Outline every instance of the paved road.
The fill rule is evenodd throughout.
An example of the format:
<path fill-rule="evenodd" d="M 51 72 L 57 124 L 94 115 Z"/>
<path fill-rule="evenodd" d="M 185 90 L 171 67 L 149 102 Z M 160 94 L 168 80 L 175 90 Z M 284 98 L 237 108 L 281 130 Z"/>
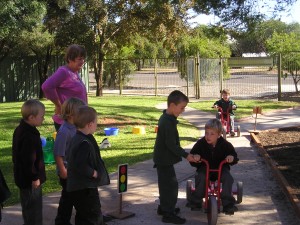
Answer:
<path fill-rule="evenodd" d="M 259 155 L 256 147 L 251 144 L 249 137 L 248 129 L 253 129 L 253 120 L 241 121 L 242 136 L 228 139 L 235 147 L 240 159 L 240 163 L 232 167 L 232 172 L 236 181 L 242 181 L 244 184 L 244 191 L 243 202 L 239 206 L 239 211 L 233 216 L 228 216 L 221 213 L 218 216 L 218 224 L 247 224 L 278 225 L 282 224 L 287 225 L 299 225 L 300 221 L 294 212 L 290 204 L 280 189 L 267 165 Z M 123 215 L 127 212 L 136 214 L 135 216 L 122 220 L 116 219 L 108 223 L 112 225 L 157 225 L 162 224 L 161 217 L 156 214 L 158 199 L 157 181 L 156 172 L 153 168 L 152 160 L 148 160 L 137 164 L 129 168 L 129 184 L 128 191 L 123 196 Z M 186 179 L 193 177 L 194 169 L 184 160 L 176 165 L 177 176 L 180 185 L 179 194 L 178 205 L 181 209 L 181 215 L 187 218 L 187 225 L 203 224 L 207 224 L 206 215 L 204 212 L 199 212 L 191 211 L 185 207 L 185 189 Z M 258 120 L 258 124 L 257 129 L 260 130 L 295 125 L 300 125 L 300 109 L 294 110 L 287 110 L 262 116 Z M 108 186 L 99 189 L 104 212 L 108 213 L 119 212 L 119 196 L 117 193 L 117 179 L 116 174 L 111 174 L 112 184 Z M 44 225 L 53 225 L 60 193 L 54 193 L 44 197 Z M 22 224 L 21 211 L 20 204 L 4 208 L 2 225 L 18 225 Z M 189 120 L 201 130 L 208 119 L 213 117 L 213 115 L 189 108 L 183 115 L 184 118 Z M 193 146 L 190 145 L 185 148 L 189 149 Z M 160 105 L 163 109 L 166 105 Z"/>

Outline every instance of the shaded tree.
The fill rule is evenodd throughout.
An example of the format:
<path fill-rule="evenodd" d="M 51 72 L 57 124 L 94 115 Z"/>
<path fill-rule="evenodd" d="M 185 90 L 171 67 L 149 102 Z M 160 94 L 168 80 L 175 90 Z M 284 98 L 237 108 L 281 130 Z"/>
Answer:
<path fill-rule="evenodd" d="M 300 31 L 300 24 L 296 23 L 287 24 L 279 20 L 270 20 L 266 21 L 259 22 L 253 29 L 245 30 L 247 31 L 231 30 L 229 31 L 230 35 L 234 40 L 233 44 L 231 46 L 233 52 L 235 56 L 242 56 L 243 53 L 256 53 L 267 52 L 266 46 L 266 42 L 275 32 L 279 34 L 284 33 L 289 33 L 294 32 L 300 34 L 299 29 Z"/>
<path fill-rule="evenodd" d="M 26 0 L 28 1 L 20 0 L 1 0 L 0 5 L 0 62 L 7 56 L 15 51 L 19 52 L 20 47 L 19 41 L 20 35 L 24 32 L 30 32 L 40 23 L 45 12 L 44 4 L 40 1 L 36 0 Z"/>
<path fill-rule="evenodd" d="M 268 52 L 272 55 L 276 55 L 280 53 L 282 56 L 282 70 L 285 71 L 285 75 L 286 77 L 289 73 L 291 75 L 294 82 L 295 88 L 296 93 L 299 93 L 298 84 L 300 80 L 300 39 L 299 34 L 293 33 L 287 34 L 285 33 L 279 34 L 275 32 L 272 37 L 267 40 L 267 48 Z"/>
<path fill-rule="evenodd" d="M 255 1 L 243 0 L 196 0 L 195 3 L 194 10 L 198 13 L 209 14 L 213 14 L 219 17 L 220 19 L 219 25 L 221 25 L 226 28 L 245 29 L 245 28 L 250 29 L 256 26 L 257 22 L 267 19 L 265 15 L 258 10 L 262 7 L 268 8 L 273 11 L 273 17 L 275 17 L 279 12 L 286 11 L 298 0 L 282 0 L 266 1 L 266 2 L 254 0 Z M 274 3 L 273 7 L 270 6 Z"/>
<path fill-rule="evenodd" d="M 165 47 L 175 44 L 171 40 L 177 37 L 185 27 L 184 19 L 187 9 L 192 5 L 187 1 L 129 1 L 119 0 L 115 1 L 79 0 L 73 0 L 69 6 L 69 16 L 65 17 L 65 21 L 57 35 L 60 44 L 73 42 L 84 43 L 88 49 L 89 59 L 92 63 L 94 69 L 97 87 L 96 93 L 97 97 L 102 95 L 103 81 L 103 62 L 108 53 L 114 49 L 115 45 L 120 46 L 124 46 L 130 42 L 132 36 L 138 33 L 148 37 L 150 41 L 163 42 Z"/>

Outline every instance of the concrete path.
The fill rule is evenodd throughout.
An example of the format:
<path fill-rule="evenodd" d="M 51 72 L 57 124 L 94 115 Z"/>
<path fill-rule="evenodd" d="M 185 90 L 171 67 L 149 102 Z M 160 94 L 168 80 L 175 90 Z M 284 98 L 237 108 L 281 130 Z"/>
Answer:
<path fill-rule="evenodd" d="M 299 225 L 300 221 L 294 212 L 290 204 L 280 189 L 267 165 L 259 155 L 256 147 L 251 144 L 248 130 L 252 130 L 254 126 L 254 119 L 251 119 L 238 122 L 242 129 L 241 137 L 227 138 L 235 147 L 240 159 L 240 163 L 232 167 L 232 173 L 236 181 L 242 181 L 244 185 L 244 189 L 243 202 L 238 206 L 239 210 L 232 216 L 228 216 L 221 213 L 218 216 L 218 224 L 272 224 Z M 153 168 L 153 163 L 151 159 L 137 164 L 129 168 L 129 183 L 128 192 L 123 194 L 123 214 L 130 213 L 134 213 L 134 216 L 122 220 L 118 219 L 112 220 L 107 224 L 116 225 L 157 225 L 162 224 L 161 217 L 156 214 L 157 205 L 159 204 L 158 198 L 157 179 L 156 172 Z M 181 209 L 181 215 L 187 219 L 186 224 L 207 224 L 206 214 L 202 211 L 198 212 L 192 211 L 185 207 L 185 190 L 186 180 L 193 176 L 194 170 L 185 159 L 176 165 L 177 176 L 180 186 L 179 192 L 178 205 Z M 261 116 L 257 119 L 257 130 L 263 130 L 267 129 L 300 125 L 300 109 L 286 110 Z M 111 185 L 99 189 L 101 197 L 102 209 L 105 213 L 119 212 L 119 196 L 117 193 L 117 174 L 111 174 Z M 54 193 L 44 197 L 44 225 L 53 225 L 59 199 L 60 193 Z M 190 108 L 187 108 L 183 114 L 183 118 L 188 120 L 202 131 L 206 121 L 210 118 L 214 118 L 214 115 Z M 13 206 L 7 207 L 3 210 L 3 219 L 1 224 L 6 225 L 22 225 L 21 208 L 18 204 Z M 188 151 L 194 144 L 185 147 Z M 158 106 L 161 109 L 165 108 L 165 104 Z M 72 219 L 74 224 L 74 216 Z"/>

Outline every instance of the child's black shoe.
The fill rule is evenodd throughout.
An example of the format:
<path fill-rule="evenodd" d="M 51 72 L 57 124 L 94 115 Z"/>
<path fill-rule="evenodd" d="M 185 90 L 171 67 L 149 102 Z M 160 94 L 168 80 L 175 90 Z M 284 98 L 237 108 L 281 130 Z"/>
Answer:
<path fill-rule="evenodd" d="M 186 220 L 185 218 L 182 218 L 178 216 L 173 213 L 171 214 L 164 214 L 162 220 L 162 222 L 167 223 L 179 224 L 183 224 L 187 221 Z"/>
<path fill-rule="evenodd" d="M 204 203 L 200 202 L 202 203 L 198 202 L 200 203 L 188 202 L 186 203 L 186 207 L 192 208 L 190 209 L 193 211 L 200 211 L 202 208 L 202 204 Z"/>
<path fill-rule="evenodd" d="M 167 212 L 165 212 L 161 209 L 160 205 L 158 205 L 157 212 L 158 215 L 163 215 Z M 179 214 L 180 210 L 180 208 L 175 208 L 174 213 L 175 215 Z"/>
<path fill-rule="evenodd" d="M 230 205 L 232 204 L 225 206 L 223 208 L 223 213 L 225 213 L 227 215 L 233 215 L 235 214 L 233 213 L 238 211 L 238 208 L 234 205 Z"/>

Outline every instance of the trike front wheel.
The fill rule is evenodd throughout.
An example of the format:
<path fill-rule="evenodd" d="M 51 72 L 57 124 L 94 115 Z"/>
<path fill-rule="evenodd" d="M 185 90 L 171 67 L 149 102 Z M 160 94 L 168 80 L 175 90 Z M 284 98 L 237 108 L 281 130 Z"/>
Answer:
<path fill-rule="evenodd" d="M 218 213 L 218 209 L 216 196 L 210 196 L 208 199 L 208 205 L 207 214 L 208 224 L 211 225 L 216 225 L 217 223 Z"/>

